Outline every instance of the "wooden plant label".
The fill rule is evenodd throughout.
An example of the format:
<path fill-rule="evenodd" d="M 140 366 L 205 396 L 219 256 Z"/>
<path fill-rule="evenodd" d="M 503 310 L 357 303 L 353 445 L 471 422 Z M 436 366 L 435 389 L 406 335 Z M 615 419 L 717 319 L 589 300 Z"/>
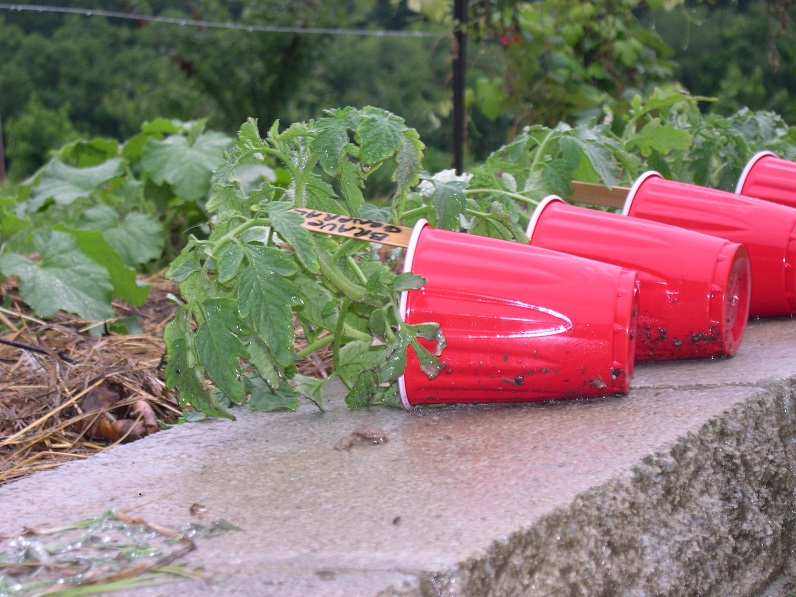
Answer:
<path fill-rule="evenodd" d="M 622 208 L 624 204 L 630 189 L 625 187 L 618 187 L 609 188 L 603 185 L 599 184 L 572 181 L 573 195 L 570 199 L 571 202 L 603 206 L 615 208 Z"/>
<path fill-rule="evenodd" d="M 393 225 L 381 222 L 344 215 L 303 208 L 294 208 L 290 210 L 303 216 L 304 220 L 302 227 L 315 232 L 351 238 L 398 247 L 407 247 L 413 228 Z"/>

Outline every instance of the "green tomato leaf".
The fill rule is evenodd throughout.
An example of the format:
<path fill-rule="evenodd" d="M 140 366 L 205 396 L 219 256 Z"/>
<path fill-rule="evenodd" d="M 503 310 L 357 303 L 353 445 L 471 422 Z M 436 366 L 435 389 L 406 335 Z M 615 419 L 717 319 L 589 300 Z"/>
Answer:
<path fill-rule="evenodd" d="M 421 141 L 418 132 L 414 129 L 408 129 L 403 132 L 401 140 L 401 147 L 396 157 L 397 167 L 393 175 L 393 179 L 397 184 L 396 192 L 400 194 L 418 183 L 419 176 L 423 169 L 422 160 L 425 146 Z"/>
<path fill-rule="evenodd" d="M 361 111 L 362 118 L 357 128 L 355 137 L 360 147 L 360 159 L 363 165 L 371 165 L 379 163 L 397 153 L 402 148 L 403 133 L 406 129 L 403 119 L 382 109 L 367 107 Z"/>
<path fill-rule="evenodd" d="M 168 183 L 174 190 L 176 194 L 188 200 L 198 201 L 207 195 L 213 171 L 224 162 L 224 151 L 231 145 L 231 139 L 222 133 L 208 132 L 198 136 L 192 145 L 183 135 L 171 135 L 162 140 L 149 139 L 144 147 L 141 160 L 142 166 L 156 184 Z"/>
<path fill-rule="evenodd" d="M 317 133 L 312 142 L 312 151 L 320 156 L 319 162 L 324 171 L 333 177 L 339 176 L 342 167 L 345 148 L 349 141 L 348 129 L 356 125 L 351 120 L 351 109 L 331 111 L 332 117 L 320 119 L 316 123 Z"/>
<path fill-rule="evenodd" d="M 86 210 L 78 222 L 78 228 L 99 230 L 108 242 L 116 251 L 126 265 L 132 267 L 144 264 L 161 257 L 165 248 L 165 228 L 160 219 L 153 215 L 139 212 L 130 212 L 123 218 L 111 207 L 104 205 L 96 205 Z"/>
<path fill-rule="evenodd" d="M 299 274 L 294 280 L 298 287 L 303 304 L 298 308 L 297 313 L 300 318 L 318 327 L 330 330 L 334 329 L 337 319 L 337 302 L 332 295 L 316 278 Z"/>
<path fill-rule="evenodd" d="M 268 214 L 274 228 L 281 238 L 289 244 L 295 251 L 299 259 L 306 269 L 312 273 L 318 273 L 320 269 L 315 244 L 309 231 L 301 226 L 305 219 L 300 214 L 280 209 L 271 209 Z"/>
<path fill-rule="evenodd" d="M 164 331 L 164 341 L 167 349 L 168 359 L 165 371 L 165 378 L 166 386 L 172 389 L 176 389 L 179 402 L 183 408 L 190 407 L 211 416 L 221 417 L 234 420 L 236 418 L 217 403 L 204 380 L 203 370 L 198 365 L 198 356 L 193 342 L 194 338 L 190 328 L 190 316 L 187 308 L 180 308 L 172 321 L 168 323 Z"/>
<path fill-rule="evenodd" d="M 30 211 L 36 211 L 44 204 L 47 199 L 53 199 L 57 204 L 64 205 L 70 204 L 78 198 L 87 197 L 100 186 L 123 173 L 123 160 L 116 158 L 96 166 L 81 168 L 69 166 L 56 159 L 52 160 L 42 169 L 40 178 L 32 190 L 32 194 L 29 204 Z"/>
<path fill-rule="evenodd" d="M 286 383 L 279 386 L 276 390 L 272 390 L 264 381 L 258 378 L 251 378 L 247 380 L 247 385 L 251 395 L 249 407 L 252 411 L 265 412 L 272 412 L 280 410 L 296 411 L 298 407 L 298 398 L 299 394 L 293 387 Z"/>
<path fill-rule="evenodd" d="M 365 203 L 365 199 L 362 191 L 363 181 L 360 175 L 358 167 L 351 162 L 347 161 L 342 163 L 340 177 L 340 181 L 343 195 L 350 214 L 357 215 L 360 209 Z"/>
<path fill-rule="evenodd" d="M 368 370 L 362 372 L 358 377 L 354 386 L 346 397 L 345 401 L 349 408 L 360 408 L 370 406 L 378 389 L 377 375 L 373 370 Z"/>
<path fill-rule="evenodd" d="M 344 207 L 335 199 L 336 194 L 332 186 L 315 175 L 312 175 L 307 182 L 305 189 L 306 194 L 305 201 L 306 207 L 332 213 L 343 214 L 350 215 Z"/>
<path fill-rule="evenodd" d="M 292 306 L 301 304 L 298 287 L 285 276 L 294 274 L 297 270 L 294 262 L 284 257 L 280 250 L 264 247 L 249 246 L 245 248 L 248 267 L 243 267 L 238 277 L 238 306 L 241 316 L 248 320 L 252 328 L 265 342 L 279 364 L 286 367 L 292 363 L 294 332 L 292 318 Z"/>
<path fill-rule="evenodd" d="M 112 318 L 114 314 L 111 303 L 113 289 L 108 271 L 81 251 L 76 239 L 69 234 L 49 229 L 40 229 L 33 234 L 32 241 L 34 247 L 40 255 L 40 262 L 35 262 L 19 254 L 7 253 L 0 257 L 0 270 L 5 276 L 18 275 L 20 295 L 39 317 L 50 318 L 59 310 L 75 313 L 85 320 L 100 320 Z"/>
<path fill-rule="evenodd" d="M 466 207 L 466 196 L 464 192 L 467 182 L 455 180 L 448 182 L 435 182 L 431 196 L 431 200 L 433 204 L 436 218 L 436 226 L 449 230 L 458 230 L 460 227 L 460 220 L 459 216 L 463 213 Z"/>
<path fill-rule="evenodd" d="M 350 384 L 354 384 L 362 371 L 370 369 L 375 369 L 383 364 L 386 352 L 385 346 L 371 346 L 369 342 L 358 340 L 350 342 L 340 349 L 338 361 L 335 365 L 335 373 L 344 381 Z"/>
<path fill-rule="evenodd" d="M 399 293 L 404 291 L 418 289 L 422 287 L 426 282 L 426 279 L 411 272 L 404 272 L 396 277 L 392 284 L 393 291 Z"/>
<path fill-rule="evenodd" d="M 323 404 L 322 391 L 324 386 L 329 380 L 334 378 L 333 376 L 325 379 L 312 378 L 297 373 L 292 379 L 295 389 L 299 394 L 308 398 L 323 412 Z"/>
<path fill-rule="evenodd" d="M 209 299 L 203 303 L 202 310 L 205 320 L 199 327 L 196 337 L 196 351 L 207 374 L 222 393 L 235 403 L 240 404 L 244 397 L 244 386 L 240 376 L 241 371 L 239 361 L 248 357 L 239 337 L 249 332 L 237 315 L 236 302 L 231 299 Z"/>
<path fill-rule="evenodd" d="M 275 360 L 268 347 L 260 337 L 252 333 L 251 335 L 243 336 L 241 340 L 249 356 L 248 362 L 254 366 L 260 376 L 270 388 L 276 388 L 280 385 L 284 377 L 284 371 Z"/>
<path fill-rule="evenodd" d="M 107 241 L 100 232 L 93 230 L 84 230 L 70 229 L 61 223 L 53 229 L 72 235 L 77 241 L 81 251 L 106 269 L 109 273 L 114 295 L 118 298 L 136 306 L 142 304 L 149 294 L 150 286 L 145 284 L 139 284 L 135 270 L 129 267 L 123 262 L 114 248 Z"/>
<path fill-rule="evenodd" d="M 218 282 L 225 283 L 231 280 L 237 275 L 244 257 L 244 251 L 242 247 L 236 244 L 227 244 L 221 251 L 217 257 L 218 265 Z"/>
<path fill-rule="evenodd" d="M 690 147 L 692 140 L 692 135 L 685 130 L 676 128 L 670 124 L 662 124 L 658 117 L 649 122 L 639 131 L 628 140 L 627 144 L 629 148 L 636 148 L 644 157 L 648 157 L 655 151 L 663 155 L 667 155 L 674 150 L 684 150 Z"/>

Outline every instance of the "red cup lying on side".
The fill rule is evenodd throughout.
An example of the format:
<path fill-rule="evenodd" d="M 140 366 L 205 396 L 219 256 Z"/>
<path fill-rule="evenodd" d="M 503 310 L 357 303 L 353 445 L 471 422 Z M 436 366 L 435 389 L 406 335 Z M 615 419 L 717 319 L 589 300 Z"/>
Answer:
<path fill-rule="evenodd" d="M 751 262 L 752 280 L 750 315 L 762 317 L 788 316 L 796 312 L 796 209 L 762 200 L 690 184 L 668 181 L 656 172 L 648 172 L 637 179 L 630 191 L 623 211 L 625 215 L 668 224 L 714 236 L 744 245 L 748 250 Z"/>
<path fill-rule="evenodd" d="M 639 360 L 661 360 L 733 356 L 740 346 L 748 318 L 751 286 L 751 268 L 748 252 L 743 245 L 685 229 L 663 224 L 567 204 L 558 197 L 550 196 L 534 210 L 527 232 L 531 246 L 555 250 L 637 270 L 639 282 L 638 333 L 635 356 Z"/>
<path fill-rule="evenodd" d="M 745 167 L 736 186 L 736 193 L 742 195 L 792 207 L 796 207 L 796 162 L 780 159 L 773 152 L 763 151 L 752 157 Z"/>
<path fill-rule="evenodd" d="M 399 381 L 400 396 L 406 409 L 422 404 L 516 402 L 604 396 L 627 393 L 634 363 L 638 292 L 636 272 L 608 264 L 503 240 L 433 228 L 421 220 L 413 230 L 405 261 L 405 269 L 425 278 L 424 287 L 401 294 L 401 314 L 406 323 L 438 322 L 448 342 L 440 357 L 446 368 L 432 380 L 423 372 L 412 349 L 408 350 L 406 371 Z"/>

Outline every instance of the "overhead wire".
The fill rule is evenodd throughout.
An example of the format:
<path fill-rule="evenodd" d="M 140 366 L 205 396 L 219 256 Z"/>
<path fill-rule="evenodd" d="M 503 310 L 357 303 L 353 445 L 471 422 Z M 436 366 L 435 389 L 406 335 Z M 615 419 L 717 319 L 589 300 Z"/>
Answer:
<path fill-rule="evenodd" d="M 75 14 L 89 17 L 93 16 L 158 23 L 204 28 L 226 29 L 253 32 L 335 35 L 345 35 L 387 37 L 439 38 L 446 36 L 444 32 L 358 29 L 298 27 L 287 27 L 253 24 L 208 21 L 202 20 L 130 13 L 97 9 L 29 4 L 14 4 L 0 3 L 0 10 L 24 12 Z"/>

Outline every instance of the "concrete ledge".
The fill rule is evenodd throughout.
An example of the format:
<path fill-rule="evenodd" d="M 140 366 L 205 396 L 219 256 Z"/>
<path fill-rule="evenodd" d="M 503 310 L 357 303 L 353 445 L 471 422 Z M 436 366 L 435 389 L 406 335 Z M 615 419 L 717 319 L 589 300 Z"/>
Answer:
<path fill-rule="evenodd" d="M 0 535 L 14 536 L 24 528 L 53 527 L 117 508 L 169 527 L 221 517 L 243 529 L 203 540 L 183 563 L 206 568 L 207 582 L 191 581 L 133 593 L 137 595 L 555 595 L 772 595 L 788 582 L 776 578 L 791 560 L 794 536 L 796 349 L 796 319 L 751 322 L 739 355 L 728 360 L 638 364 L 630 395 L 620 398 L 540 404 L 453 407 L 407 412 L 382 409 L 348 411 L 339 396 L 331 391 L 324 414 L 307 407 L 296 413 L 269 415 L 241 412 L 238 422 L 217 421 L 178 428 L 0 488 Z M 376 429 L 389 440 L 384 444 L 333 448 L 361 426 Z M 195 502 L 207 507 L 201 520 L 188 511 Z"/>

